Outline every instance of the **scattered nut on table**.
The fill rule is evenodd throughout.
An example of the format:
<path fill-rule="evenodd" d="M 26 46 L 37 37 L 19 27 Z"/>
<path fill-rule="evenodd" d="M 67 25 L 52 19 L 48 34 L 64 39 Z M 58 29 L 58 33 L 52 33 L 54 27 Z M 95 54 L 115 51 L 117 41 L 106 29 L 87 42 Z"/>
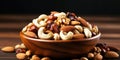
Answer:
<path fill-rule="evenodd" d="M 22 60 L 27 58 L 25 57 L 27 57 L 25 53 L 18 53 L 17 55 L 16 53 L 16 58 Z"/>
<path fill-rule="evenodd" d="M 41 60 L 37 55 L 33 55 L 31 59 L 29 60 Z"/>
<path fill-rule="evenodd" d="M 98 53 L 98 54 L 95 55 L 94 60 L 102 60 L 103 58 L 103 56 L 102 55 Z"/>
<path fill-rule="evenodd" d="M 107 51 L 105 55 L 106 58 L 119 58 L 119 54 L 113 51 Z"/>
<path fill-rule="evenodd" d="M 10 46 L 8 46 L 1 48 L 1 51 L 6 52 L 14 52 L 15 51 L 14 47 Z"/>
<path fill-rule="evenodd" d="M 40 59 L 42 60 L 52 60 L 48 57 L 44 57 L 42 58 Z"/>
<path fill-rule="evenodd" d="M 105 58 L 119 58 L 119 54 L 116 52 L 116 48 L 112 47 L 110 47 L 110 45 L 108 50 L 106 50 L 106 53 L 105 51 L 104 53 L 102 49 L 108 46 L 101 43 L 99 43 L 92 49 L 91 50 L 91 51 L 87 53 L 87 55 L 86 56 L 82 56 L 79 58 L 72 58 L 72 60 L 90 60 L 88 59 L 93 60 L 101 60 Z M 21 44 L 17 44 L 13 47 L 9 46 L 3 47 L 1 50 L 4 52 L 13 52 L 13 49 L 16 53 L 16 58 L 20 60 L 53 60 L 49 57 L 47 57 L 41 56 L 43 57 L 36 55 L 34 55 L 22 42 Z M 22 47 L 20 46 L 24 46 L 24 48 Z M 113 51 L 110 50 L 111 48 L 112 50 Z"/>

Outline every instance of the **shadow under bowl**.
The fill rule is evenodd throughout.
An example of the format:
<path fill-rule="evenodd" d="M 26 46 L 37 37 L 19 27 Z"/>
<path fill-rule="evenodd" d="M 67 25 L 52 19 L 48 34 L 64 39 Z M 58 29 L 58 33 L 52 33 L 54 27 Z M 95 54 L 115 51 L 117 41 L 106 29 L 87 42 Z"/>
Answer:
<path fill-rule="evenodd" d="M 27 36 L 22 32 L 20 32 L 20 36 L 21 40 L 25 45 L 26 47 L 32 51 L 32 53 L 40 56 L 46 56 L 56 58 L 72 58 L 77 57 L 83 54 L 87 53 L 96 45 L 100 38 L 101 34 L 100 32 L 98 35 L 97 35 L 90 38 L 80 39 L 74 40 L 76 39 L 72 40 L 56 40 L 58 41 L 52 40 L 48 40 L 40 39 L 32 38 Z"/>

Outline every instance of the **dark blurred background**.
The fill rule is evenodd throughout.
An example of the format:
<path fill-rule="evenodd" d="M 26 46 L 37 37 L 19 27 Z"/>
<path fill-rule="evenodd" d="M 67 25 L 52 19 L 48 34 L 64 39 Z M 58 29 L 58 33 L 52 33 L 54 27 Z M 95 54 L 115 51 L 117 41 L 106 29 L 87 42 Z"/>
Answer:
<path fill-rule="evenodd" d="M 120 13 L 120 1 L 118 0 L 1 0 L 0 3 L 0 14 L 37 14 L 46 13 L 46 14 L 50 12 L 51 11 L 55 10 L 56 11 L 63 11 L 68 12 L 66 11 L 74 12 L 78 14 L 97 14 L 102 15 L 100 14 L 104 15 L 102 14 L 109 15 L 119 15 Z"/>

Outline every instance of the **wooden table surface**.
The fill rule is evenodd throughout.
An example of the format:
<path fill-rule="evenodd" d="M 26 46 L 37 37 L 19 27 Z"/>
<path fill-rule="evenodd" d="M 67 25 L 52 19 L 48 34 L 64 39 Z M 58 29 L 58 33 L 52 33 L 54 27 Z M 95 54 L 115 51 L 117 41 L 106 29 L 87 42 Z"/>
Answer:
<path fill-rule="evenodd" d="M 19 36 L 19 32 L 20 32 L 22 28 L 30 22 L 32 21 L 32 19 L 36 18 L 40 15 L 36 14 L 1 14 L 0 17 L 0 48 L 4 47 L 5 46 L 13 46 L 17 44 L 21 43 Z M 119 49 L 120 51 L 120 16 L 113 16 L 99 15 L 95 15 L 97 16 L 93 15 L 92 16 L 86 15 L 82 15 L 80 16 L 84 18 L 88 21 L 93 24 L 96 24 L 99 28 L 102 34 L 101 38 L 99 42 L 102 42 L 107 44 L 107 45 L 115 47 Z M 0 60 L 18 60 L 15 57 L 15 53 L 3 53 L 1 50 L 0 53 Z"/>

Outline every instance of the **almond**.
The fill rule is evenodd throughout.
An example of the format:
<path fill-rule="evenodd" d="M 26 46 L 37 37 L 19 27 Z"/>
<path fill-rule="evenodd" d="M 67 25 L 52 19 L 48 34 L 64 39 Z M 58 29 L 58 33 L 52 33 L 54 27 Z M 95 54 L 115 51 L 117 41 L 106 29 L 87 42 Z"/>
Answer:
<path fill-rule="evenodd" d="M 77 25 L 81 23 L 78 21 L 71 21 L 71 25 Z"/>
<path fill-rule="evenodd" d="M 85 37 L 84 34 L 75 34 L 74 33 L 73 38 L 77 39 L 81 39 Z"/>
<path fill-rule="evenodd" d="M 14 47 L 8 46 L 4 47 L 1 49 L 3 52 L 14 52 L 15 51 Z"/>
<path fill-rule="evenodd" d="M 30 37 L 37 38 L 37 36 L 34 32 L 28 31 L 26 32 L 24 32 L 24 34 Z"/>
<path fill-rule="evenodd" d="M 89 27 L 89 23 L 84 19 L 80 17 L 77 18 L 84 26 Z"/>
<path fill-rule="evenodd" d="M 74 26 L 63 26 L 63 28 L 62 26 L 60 30 L 64 31 L 65 32 L 73 31 L 75 28 Z"/>
<path fill-rule="evenodd" d="M 119 56 L 120 55 L 116 52 L 112 51 L 107 51 L 105 55 L 106 58 L 118 58 Z"/>

